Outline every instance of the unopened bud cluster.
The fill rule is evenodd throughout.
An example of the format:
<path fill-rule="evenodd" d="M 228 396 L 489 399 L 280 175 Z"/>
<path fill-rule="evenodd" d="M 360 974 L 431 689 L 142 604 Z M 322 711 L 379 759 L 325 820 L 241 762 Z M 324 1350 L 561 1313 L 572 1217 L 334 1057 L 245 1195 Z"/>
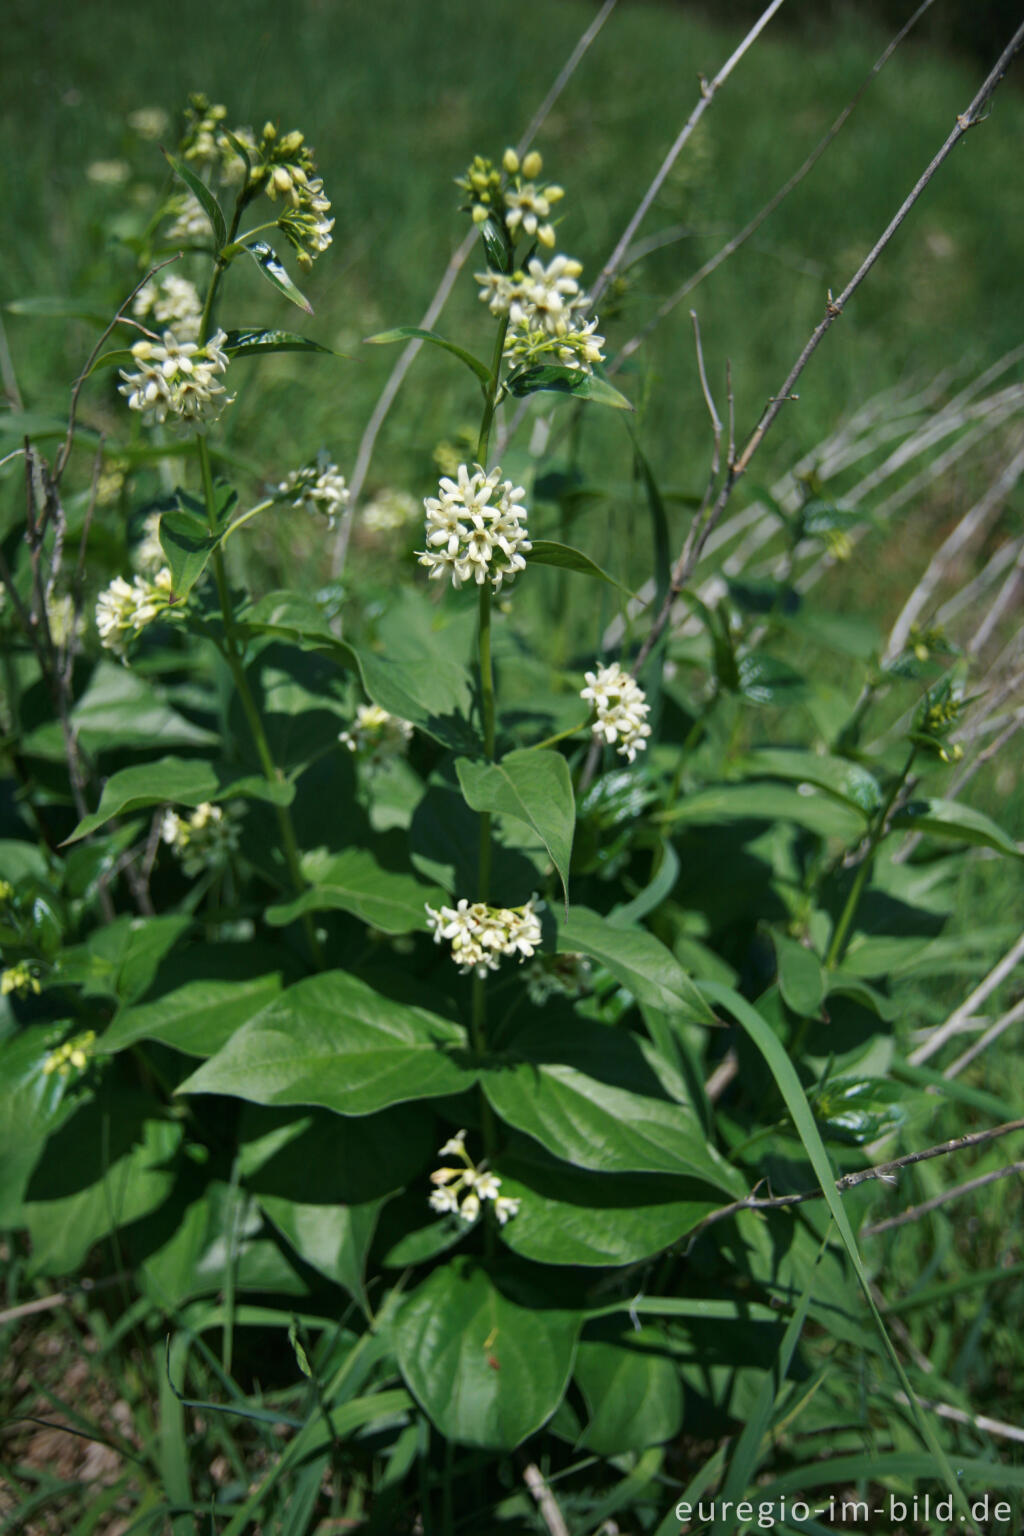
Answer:
<path fill-rule="evenodd" d="M 454 1214 L 467 1223 L 475 1221 L 481 1212 L 483 1202 L 490 1201 L 499 1224 L 503 1225 L 518 1213 L 521 1199 L 500 1195 L 502 1179 L 479 1165 L 475 1164 L 466 1151 L 464 1130 L 460 1130 L 439 1149 L 439 1156 L 455 1156 L 461 1159 L 461 1166 L 441 1166 L 429 1176 L 435 1188 L 429 1199 L 429 1206 L 437 1212 Z"/>
<path fill-rule="evenodd" d="M 480 977 L 497 970 L 502 956 L 519 956 L 520 962 L 533 956 L 542 939 L 541 925 L 533 908 L 534 897 L 521 908 L 509 909 L 491 907 L 481 902 L 471 904 L 463 897 L 455 908 L 445 907 L 436 910 L 427 905 L 427 923 L 434 935 L 435 943 L 450 942 L 452 960 L 458 965 L 461 974 L 472 973 Z"/>
<path fill-rule="evenodd" d="M 455 182 L 468 196 L 463 206 L 478 225 L 493 217 L 504 224 L 513 245 L 522 234 L 550 249 L 555 244 L 555 232 L 550 220 L 553 207 L 565 196 L 561 186 L 539 181 L 543 165 L 541 154 L 530 151 L 521 161 L 516 151 L 510 148 L 504 152 L 501 171 L 488 158 L 476 156 L 464 175 Z"/>
<path fill-rule="evenodd" d="M 13 995 L 19 997 L 40 994 L 41 986 L 38 978 L 25 961 L 18 961 L 13 965 L 4 969 L 0 975 L 0 996 Z"/>
<path fill-rule="evenodd" d="M 193 878 L 208 869 L 219 870 L 225 866 L 238 847 L 239 839 L 238 828 L 221 807 L 204 801 L 187 818 L 170 809 L 165 812 L 161 824 L 161 838 L 181 861 L 185 874 Z"/>
<path fill-rule="evenodd" d="M 425 550 L 418 553 L 420 564 L 428 569 L 432 580 L 450 576 L 456 589 L 466 582 L 482 585 L 489 580 L 494 591 L 525 568 L 525 556 L 531 549 L 525 520 L 528 510 L 519 504 L 527 493 L 501 477 L 498 467 L 488 473 L 478 464 L 471 473 L 465 464 L 459 465 L 456 479 L 441 478 L 438 497 L 425 499 L 426 521 Z"/>
<path fill-rule="evenodd" d="M 292 506 L 326 518 L 328 529 L 333 528 L 337 518 L 349 504 L 350 495 L 345 479 L 340 473 L 337 464 L 322 454 L 315 465 L 308 465 L 290 473 L 278 486 L 278 495 L 291 500 Z"/>
<path fill-rule="evenodd" d="M 122 385 L 118 387 L 131 409 L 139 412 L 148 425 L 169 423 L 180 432 L 198 429 L 216 420 L 231 400 L 217 378 L 227 371 L 228 357 L 223 349 L 227 339 L 226 333 L 220 330 L 201 347 L 194 342 L 181 342 L 170 329 L 164 331 L 161 343 L 144 338 L 133 345 L 130 352 L 139 366 L 135 372 L 121 371 Z"/>
<path fill-rule="evenodd" d="M 150 623 L 171 613 L 175 603 L 170 569 L 164 566 L 152 580 L 137 574 L 130 585 L 123 577 L 116 577 L 100 595 L 96 606 L 95 621 L 101 644 L 116 654 L 123 656 L 128 646 Z"/>
<path fill-rule="evenodd" d="M 55 1073 L 62 1077 L 67 1077 L 72 1070 L 81 1071 L 86 1068 L 96 1039 L 95 1031 L 88 1030 L 66 1041 L 49 1054 L 42 1066 L 42 1071 L 46 1076 Z"/>
<path fill-rule="evenodd" d="M 617 748 L 618 753 L 632 763 L 638 751 L 646 749 L 646 738 L 651 735 L 651 728 L 646 719 L 650 707 L 643 691 L 632 676 L 622 668 L 617 661 L 585 674 L 586 687 L 581 690 L 580 698 L 591 704 L 596 716 L 592 728 L 595 737 Z"/>
<path fill-rule="evenodd" d="M 395 758 L 405 755 L 413 734 L 413 727 L 410 722 L 392 714 L 374 704 L 357 706 L 355 721 L 351 727 L 339 734 L 339 740 L 352 753 L 375 767 Z"/>

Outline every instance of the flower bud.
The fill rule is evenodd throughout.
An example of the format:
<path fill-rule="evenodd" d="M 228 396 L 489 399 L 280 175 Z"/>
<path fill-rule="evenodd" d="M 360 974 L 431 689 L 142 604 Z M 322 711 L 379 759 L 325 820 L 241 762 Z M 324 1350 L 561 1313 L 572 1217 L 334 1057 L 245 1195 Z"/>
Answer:
<path fill-rule="evenodd" d="M 540 173 L 543 163 L 542 157 L 539 152 L 534 150 L 527 154 L 522 163 L 522 169 L 524 176 L 528 179 L 532 179 Z"/>
<path fill-rule="evenodd" d="M 519 158 L 514 149 L 510 147 L 505 150 L 503 157 L 503 166 L 507 173 L 514 175 L 519 169 Z"/>

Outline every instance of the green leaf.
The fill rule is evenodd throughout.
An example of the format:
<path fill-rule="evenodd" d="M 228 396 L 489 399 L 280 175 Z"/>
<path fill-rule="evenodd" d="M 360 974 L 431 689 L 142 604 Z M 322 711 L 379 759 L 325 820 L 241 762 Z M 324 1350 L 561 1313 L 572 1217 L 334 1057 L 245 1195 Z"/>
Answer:
<path fill-rule="evenodd" d="M 365 1115 L 392 1104 L 460 1092 L 471 1086 L 477 1075 L 459 1059 L 466 1039 L 461 1028 L 424 1009 L 395 1003 L 348 973 L 332 972 L 308 978 L 291 988 L 233 1035 L 224 1047 L 180 1086 L 180 1093 L 222 1093 L 264 1104 L 321 1105 L 342 1114 Z"/>
<path fill-rule="evenodd" d="M 628 588 L 609 575 L 582 551 L 554 541 L 535 540 L 527 559 L 528 563 L 544 565 L 577 572 L 603 581 L 616 587 L 631 597 L 635 596 Z"/>
<path fill-rule="evenodd" d="M 731 1187 L 721 1163 L 709 1145 L 691 1105 L 669 1098 L 656 1066 L 665 1071 L 664 1064 L 633 1036 L 570 1017 L 559 1020 L 557 1031 L 544 1019 L 519 1030 L 510 1051 L 482 1073 L 481 1084 L 498 1117 L 536 1141 L 557 1158 L 597 1172 L 674 1174 L 720 1188 Z"/>
<path fill-rule="evenodd" d="M 223 212 L 215 196 L 201 179 L 190 168 L 184 161 L 170 154 L 165 150 L 165 157 L 175 173 L 195 195 L 209 219 L 217 252 L 225 245 L 227 237 L 227 226 Z"/>
<path fill-rule="evenodd" d="M 455 356 L 469 368 L 485 388 L 490 385 L 491 375 L 488 365 L 466 350 L 449 341 L 432 331 L 414 326 L 402 326 L 364 339 L 366 344 L 386 344 L 407 340 L 420 340 L 428 342 Z"/>
<path fill-rule="evenodd" d="M 262 779 L 246 778 L 234 781 L 203 759 L 185 759 L 171 756 L 160 760 L 123 769 L 111 775 L 104 785 L 98 808 L 83 819 L 61 846 L 66 846 L 81 840 L 116 817 L 161 804 L 175 804 L 195 808 L 206 802 L 238 796 L 266 800 L 276 804 L 289 804 L 294 797 L 294 785 L 283 782 L 273 784 Z"/>
<path fill-rule="evenodd" d="M 788 749 L 758 749 L 745 754 L 736 765 L 744 776 L 776 778 L 813 784 L 825 789 L 864 813 L 867 819 L 881 805 L 881 791 L 875 776 L 858 764 L 844 758 Z"/>
<path fill-rule="evenodd" d="M 656 910 L 674 889 L 681 867 L 679 857 L 672 843 L 666 839 L 658 839 L 656 843 L 657 855 L 657 870 L 648 885 L 631 900 L 614 908 L 609 915 L 609 920 L 621 927 L 640 923 L 643 918 Z"/>
<path fill-rule="evenodd" d="M 51 1048 L 59 1038 L 59 1031 L 50 1025 L 42 1027 L 31 1027 L 0 1042 L 0 1166 L 4 1170 L 0 1186 L 0 1229 L 8 1230 L 18 1224 L 20 1205 L 28 1180 L 48 1138 L 75 1106 L 66 1099 L 64 1082 L 57 1073 L 44 1074 L 43 1066 Z"/>
<path fill-rule="evenodd" d="M 757 652 L 751 652 L 739 659 L 738 668 L 739 690 L 748 701 L 760 705 L 784 705 L 802 696 L 806 691 L 807 684 L 804 676 L 786 663 L 772 656 Z"/>
<path fill-rule="evenodd" d="M 112 996 L 126 1003 L 131 1002 L 142 995 L 152 982 L 160 963 L 190 926 L 191 919 L 182 913 L 133 919 L 125 914 L 94 931 L 84 943 L 64 951 L 57 973 L 62 981 L 81 984 L 87 995 Z"/>
<path fill-rule="evenodd" d="M 249 253 L 264 276 L 277 290 L 308 315 L 314 314 L 313 307 L 294 283 L 272 248 L 267 242 L 259 240 L 245 242 L 244 249 Z"/>
<path fill-rule="evenodd" d="M 820 961 L 813 951 L 789 938 L 773 932 L 772 940 L 777 956 L 779 989 L 786 1005 L 801 1018 L 819 1017 L 826 990 L 826 974 Z"/>
<path fill-rule="evenodd" d="M 283 352 L 307 352 L 338 356 L 343 355 L 317 342 L 297 334 L 278 329 L 246 327 L 230 330 L 227 334 L 223 349 L 232 359 L 247 356 L 259 356 Z"/>
<path fill-rule="evenodd" d="M 187 1055 L 206 1058 L 221 1049 L 236 1031 L 264 1009 L 282 990 L 282 980 L 279 972 L 265 975 L 199 979 L 187 982 L 156 999 L 122 1009 L 98 1041 L 97 1049 L 105 1053 L 117 1052 L 143 1039 L 158 1040 Z"/>
<path fill-rule="evenodd" d="M 639 1002 L 660 1010 L 670 1016 L 674 1022 L 690 1022 L 714 1026 L 715 1017 L 699 990 L 667 947 L 645 929 L 621 925 L 614 916 L 607 918 L 578 905 L 570 909 L 568 920 L 558 923 L 557 950 L 562 953 L 580 952 L 602 963 Z"/>
<path fill-rule="evenodd" d="M 862 813 L 813 787 L 807 793 L 789 785 L 765 783 L 715 784 L 684 798 L 656 817 L 662 824 L 705 825 L 750 820 L 771 822 L 786 821 L 801 825 L 820 836 L 834 838 L 846 843 L 853 843 L 863 836 L 864 820 Z"/>
<path fill-rule="evenodd" d="M 535 365 L 512 374 L 506 381 L 506 390 L 518 399 L 537 392 L 554 392 L 629 411 L 635 410 L 631 402 L 607 381 L 596 374 L 587 373 L 582 370 L 556 365 Z"/>
<path fill-rule="evenodd" d="M 404 1303 L 393 1326 L 393 1335 L 399 1366 L 408 1387 L 441 1433 L 452 1442 L 511 1450 L 544 1424 L 559 1404 L 568 1384 L 581 1315 L 532 1304 L 521 1305 L 502 1292 L 481 1265 L 460 1257 L 434 1271 Z"/>
<path fill-rule="evenodd" d="M 520 1213 L 501 1230 L 503 1244 L 524 1258 L 549 1265 L 618 1266 L 641 1262 L 671 1247 L 722 1202 L 704 1186 L 677 1177 L 589 1172 L 546 1157 L 531 1146 L 527 1153 L 509 1152 L 500 1155 L 496 1169 L 502 1177 L 502 1194 L 521 1198 Z"/>
<path fill-rule="evenodd" d="M 123 368 L 130 367 L 136 360 L 129 348 L 118 348 L 102 354 L 93 363 L 84 376 L 86 378 L 92 377 L 96 373 L 114 367 Z"/>
<path fill-rule="evenodd" d="M 958 802 L 939 799 L 916 799 L 903 806 L 892 819 L 891 826 L 936 836 L 943 839 L 988 847 L 1009 856 L 1024 857 L 1024 853 L 1007 833 L 996 823 L 983 813 Z"/>
<path fill-rule="evenodd" d="M 608 1457 L 641 1450 L 676 1437 L 681 1427 L 683 1414 L 683 1394 L 679 1371 L 665 1351 L 666 1340 L 658 1328 L 645 1327 L 635 1331 L 629 1324 L 616 1335 L 605 1327 L 605 1337 L 580 1340 L 573 1375 L 587 1404 L 589 1420 L 577 1448 Z"/>
<path fill-rule="evenodd" d="M 475 811 L 513 817 L 529 826 L 541 840 L 561 879 L 568 912 L 568 880 L 575 821 L 575 806 L 571 779 L 567 761 L 556 751 L 524 749 L 507 754 L 498 764 L 486 764 L 459 757 L 455 766 L 467 804 Z"/>
<path fill-rule="evenodd" d="M 482 242 L 484 246 L 488 265 L 490 269 L 506 274 L 511 274 L 514 250 L 504 219 L 489 217 L 478 226 Z"/>
<path fill-rule="evenodd" d="M 334 1283 L 340 1285 L 362 1305 L 366 1300 L 363 1278 L 367 1257 L 379 1217 L 381 1202 L 377 1201 L 358 1206 L 325 1206 L 266 1195 L 259 1198 L 260 1206 L 300 1257 Z"/>
<path fill-rule="evenodd" d="M 425 902 L 437 905 L 444 901 L 444 893 L 437 888 L 424 885 L 411 875 L 382 868 L 368 849 L 355 847 L 334 855 L 309 855 L 303 861 L 303 872 L 312 887 L 294 900 L 268 908 L 265 919 L 273 925 L 287 925 L 305 912 L 335 909 L 350 912 L 372 927 L 389 934 L 402 934 L 423 931 L 425 926 Z"/>
<path fill-rule="evenodd" d="M 62 296 L 35 296 L 7 302 L 4 307 L 9 313 L 36 318 L 77 319 L 105 327 L 112 316 L 103 302 Z"/>
<path fill-rule="evenodd" d="M 220 541 L 220 536 L 210 534 L 206 522 L 188 512 L 179 511 L 162 513 L 159 525 L 159 541 L 166 557 L 171 574 L 172 589 L 176 599 L 184 599 L 201 576 Z"/>
<path fill-rule="evenodd" d="M 101 752 L 121 748 L 154 748 L 178 746 L 204 746 L 219 741 L 214 733 L 194 725 L 168 705 L 157 689 L 126 667 L 102 660 L 96 667 L 86 690 L 72 712 L 72 720 L 81 743 L 88 752 Z M 53 721 L 34 730 L 23 745 L 29 754 L 64 760 L 65 746 L 59 722 Z"/>

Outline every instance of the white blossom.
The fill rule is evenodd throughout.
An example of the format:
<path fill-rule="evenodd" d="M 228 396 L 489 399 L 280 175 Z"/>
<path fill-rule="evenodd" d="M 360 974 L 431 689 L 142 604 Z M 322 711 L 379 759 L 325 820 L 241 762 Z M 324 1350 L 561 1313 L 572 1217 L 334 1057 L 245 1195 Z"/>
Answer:
<path fill-rule="evenodd" d="M 96 626 L 102 646 L 123 657 L 127 646 L 149 623 L 173 610 L 174 598 L 170 569 L 165 567 L 151 580 L 138 574 L 130 585 L 123 577 L 116 577 L 98 597 L 95 615 Z"/>
<path fill-rule="evenodd" d="M 463 974 L 473 973 L 481 977 L 498 969 L 501 956 L 519 956 L 520 961 L 532 957 L 542 938 L 541 926 L 533 907 L 534 898 L 518 909 L 495 908 L 482 903 L 470 903 L 462 897 L 455 908 L 445 907 L 436 910 L 427 905 L 427 923 L 434 935 L 435 943 L 450 942 L 452 958 Z"/>
<path fill-rule="evenodd" d="M 442 1166 L 431 1173 L 430 1182 L 435 1186 L 428 1198 L 430 1208 L 441 1214 L 456 1214 L 463 1222 L 470 1223 L 477 1219 L 485 1202 L 491 1201 L 498 1221 L 502 1226 L 519 1211 L 520 1199 L 500 1195 L 502 1180 L 482 1164 L 476 1164 L 466 1151 L 464 1130 L 460 1130 L 439 1149 L 440 1156 L 455 1155 L 461 1159 L 461 1167 Z"/>
<path fill-rule="evenodd" d="M 161 824 L 161 838 L 181 861 L 184 872 L 192 879 L 207 869 L 222 869 L 239 846 L 238 827 L 222 807 L 209 802 L 202 802 L 187 818 L 171 809 L 165 811 Z"/>
<path fill-rule="evenodd" d="M 593 726 L 593 735 L 611 745 L 617 745 L 617 751 L 632 764 L 639 750 L 644 750 L 652 729 L 645 720 L 649 711 L 644 692 L 629 673 L 623 670 L 617 661 L 584 674 L 587 686 L 581 690 L 580 698 L 593 705 L 596 717 Z"/>
<path fill-rule="evenodd" d="M 121 371 L 120 393 L 126 397 L 129 408 L 140 412 L 149 424 L 169 422 L 177 428 L 187 430 L 216 420 L 231 399 L 216 378 L 226 371 L 228 360 L 223 348 L 227 334 L 220 330 L 201 347 L 194 342 L 180 341 L 169 328 L 164 331 L 161 343 L 143 339 L 132 346 L 132 356 L 139 365 L 137 372 Z"/>
<path fill-rule="evenodd" d="M 403 528 L 418 512 L 419 504 L 413 496 L 404 491 L 385 488 L 377 492 L 371 500 L 364 504 L 361 510 L 361 522 L 364 529 L 376 533 L 394 532 Z"/>
<path fill-rule="evenodd" d="M 158 325 L 172 327 L 175 335 L 185 342 L 198 342 L 202 311 L 202 301 L 194 284 L 173 272 L 144 284 L 137 294 L 132 306 L 132 313 L 141 319 L 151 316 Z"/>
<path fill-rule="evenodd" d="M 177 242 L 190 243 L 207 239 L 210 235 L 210 225 L 208 217 L 195 194 L 189 191 L 177 197 L 168 206 L 168 212 L 174 215 L 174 220 L 166 232 L 167 241 L 172 244 Z"/>
<path fill-rule="evenodd" d="M 365 759 L 372 765 L 379 765 L 398 756 L 404 755 L 413 736 L 413 727 L 411 723 L 386 711 L 375 704 L 357 706 L 355 721 L 350 729 L 339 732 L 339 740 L 351 752 Z"/>
<path fill-rule="evenodd" d="M 519 1197 L 499 1196 L 494 1201 L 495 1214 L 500 1225 L 504 1226 L 511 1218 L 518 1214 L 522 1201 Z"/>
<path fill-rule="evenodd" d="M 525 568 L 525 556 L 531 548 L 525 524 L 527 509 L 518 504 L 527 493 L 507 480 L 502 483 L 500 468 L 487 473 L 477 464 L 472 474 L 464 463 L 459 465 L 456 481 L 444 476 L 440 481 L 438 498 L 425 498 L 427 550 L 418 553 L 420 564 L 428 568 L 432 579 L 443 579 L 449 574 L 456 589 L 469 580 L 481 585 L 488 579 L 496 591 L 504 581 Z"/>
<path fill-rule="evenodd" d="M 316 463 L 291 472 L 278 486 L 278 494 L 289 499 L 293 506 L 313 514 L 326 517 L 328 529 L 333 528 L 337 518 L 349 503 L 350 493 L 337 465 L 325 454 L 320 453 Z"/>
<path fill-rule="evenodd" d="M 166 557 L 159 539 L 160 513 L 154 512 L 147 515 L 143 524 L 143 536 L 132 552 L 132 562 L 137 571 L 143 574 L 151 574 L 160 570 Z"/>

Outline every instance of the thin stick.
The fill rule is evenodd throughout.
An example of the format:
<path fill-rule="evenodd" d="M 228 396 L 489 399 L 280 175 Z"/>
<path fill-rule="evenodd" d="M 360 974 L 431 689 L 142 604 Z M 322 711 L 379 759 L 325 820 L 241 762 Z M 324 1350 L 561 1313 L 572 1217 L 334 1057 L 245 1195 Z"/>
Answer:
<path fill-rule="evenodd" d="M 595 306 L 617 272 L 638 228 L 658 194 L 675 161 L 717 93 L 737 65 L 781 6 L 784 0 L 772 0 L 733 53 L 709 83 L 700 76 L 700 98 L 659 168 L 594 285 L 592 299 Z"/>
<path fill-rule="evenodd" d="M 909 1065 L 918 1066 L 925 1062 L 939 1050 L 946 1041 L 959 1030 L 961 1024 L 975 1015 L 979 1008 L 989 996 L 1015 968 L 1024 955 L 1024 933 L 989 972 L 965 1000 L 945 1021 L 932 1032 L 928 1040 L 908 1057 Z"/>
<path fill-rule="evenodd" d="M 523 1468 L 523 1479 L 536 1503 L 551 1536 L 570 1536 L 569 1529 L 562 1515 L 558 1505 L 539 1468 L 534 1463 L 530 1463 Z"/>
<path fill-rule="evenodd" d="M 678 594 L 695 569 L 709 535 L 720 520 L 738 480 L 742 477 L 785 403 L 793 399 L 795 387 L 817 347 L 886 248 L 949 155 L 966 133 L 980 121 L 983 112 L 1024 41 L 1024 26 L 1022 22 L 966 110 L 957 117 L 955 126 L 843 290 L 836 298 L 829 292 L 825 313 L 800 352 L 777 395 L 769 401 L 735 465 L 731 467 L 710 514 L 694 520 L 673 574 L 671 585 L 640 654 L 645 658 L 657 641 L 668 622 Z"/>
<path fill-rule="evenodd" d="M 865 1238 L 875 1236 L 919 1219 L 946 1204 L 968 1193 L 1013 1175 L 1024 1173 L 1024 1161 L 1019 1161 L 962 1183 L 894 1216 L 861 1228 L 860 1236 Z"/>
<path fill-rule="evenodd" d="M 698 371 L 702 393 L 711 419 L 713 444 L 709 479 L 702 504 L 703 508 L 709 503 L 719 474 L 721 454 L 722 426 L 707 379 L 701 339 L 700 327 L 697 312 L 691 309 L 690 314 L 694 334 Z"/>
<path fill-rule="evenodd" d="M 972 1415 L 955 1406 L 918 1397 L 917 1401 L 920 1406 L 952 1422 L 963 1424 L 994 1436 L 1024 1444 L 1024 1429 L 996 1420 L 984 1415 Z M 895 1394 L 896 1400 L 906 1406 L 910 1406 L 910 1399 L 903 1393 L 899 1392 Z"/>
<path fill-rule="evenodd" d="M 608 369 L 609 374 L 615 373 L 635 353 L 646 338 L 677 305 L 752 236 L 808 174 L 837 136 L 875 78 L 917 22 L 935 1 L 924 0 L 880 55 L 854 95 L 801 165 L 762 207 L 746 225 L 660 305 L 654 316 L 623 345 Z"/>
<path fill-rule="evenodd" d="M 331 561 L 331 577 L 338 578 L 344 569 L 358 501 L 369 469 L 378 435 L 406 376 L 423 343 L 413 339 L 401 352 L 368 421 L 359 445 L 349 485 L 349 500 L 339 524 Z M 605 0 L 598 14 L 581 36 L 516 146 L 517 153 L 521 154 L 528 148 L 584 56 L 617 4 L 617 0 Z M 474 227 L 466 235 L 452 256 L 437 288 L 420 322 L 420 329 L 431 329 L 442 312 L 460 271 L 478 242 L 478 232 Z"/>
<path fill-rule="evenodd" d="M 938 1157 L 950 1155 L 974 1146 L 982 1145 L 1024 1129 L 1024 1119 L 1018 1119 L 984 1131 L 966 1135 L 897 1159 L 843 1176 L 835 1181 L 836 1190 L 841 1192 L 872 1180 L 888 1181 L 903 1168 Z M 817 1188 L 799 1193 L 772 1197 L 748 1196 L 712 1212 L 689 1234 L 688 1243 L 707 1227 L 744 1210 L 780 1209 L 824 1198 L 823 1190 Z"/>
<path fill-rule="evenodd" d="M 969 640 L 967 646 L 968 654 L 975 655 L 982 651 L 1015 601 L 1024 575 L 1024 540 L 1022 540 L 1013 566 L 995 597 L 988 605 L 982 622 Z"/>
<path fill-rule="evenodd" d="M 952 1079 L 986 1050 L 989 1045 L 1009 1028 L 1024 1018 L 1024 997 L 1017 1004 L 997 1019 L 973 1045 L 945 1069 L 943 1075 L 947 1079 Z"/>

